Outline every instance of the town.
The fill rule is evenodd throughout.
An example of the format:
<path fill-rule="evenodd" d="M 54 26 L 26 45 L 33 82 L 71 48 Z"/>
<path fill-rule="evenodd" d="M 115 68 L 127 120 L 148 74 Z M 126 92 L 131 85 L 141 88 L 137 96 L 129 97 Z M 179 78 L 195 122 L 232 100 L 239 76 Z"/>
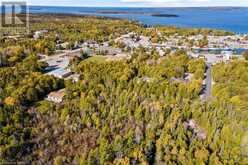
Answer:
<path fill-rule="evenodd" d="M 248 48 L 248 36 L 244 35 L 216 36 L 192 35 L 194 36 L 181 36 L 176 34 L 163 39 L 160 43 L 153 43 L 151 37 L 143 36 L 132 32 L 119 37 L 112 41 L 102 43 L 98 43 L 95 41 L 86 41 L 82 43 L 76 42 L 72 49 L 68 49 L 69 42 L 59 43 L 56 46 L 56 54 L 47 56 L 43 54 L 38 55 L 42 61 L 48 63 L 47 74 L 52 75 L 58 78 L 70 79 L 76 83 L 79 79 L 79 74 L 72 72 L 69 66 L 70 60 L 76 57 L 80 57 L 84 52 L 90 57 L 96 57 L 103 56 L 107 61 L 129 59 L 134 51 L 139 48 L 145 48 L 149 51 L 152 50 L 156 50 L 160 57 L 165 56 L 178 50 L 184 50 L 192 58 L 204 59 L 207 64 L 205 79 L 203 82 L 203 94 L 200 96 L 202 100 L 207 100 L 211 95 L 212 82 L 211 71 L 211 67 L 216 64 L 222 62 L 227 63 L 233 59 L 243 59 L 243 54 Z M 61 91 L 49 93 L 47 99 L 51 101 L 61 103 L 65 94 Z M 48 30 L 41 30 L 35 32 L 33 36 L 34 40 L 44 37 L 48 32 Z M 161 37 L 161 32 L 157 34 Z"/>

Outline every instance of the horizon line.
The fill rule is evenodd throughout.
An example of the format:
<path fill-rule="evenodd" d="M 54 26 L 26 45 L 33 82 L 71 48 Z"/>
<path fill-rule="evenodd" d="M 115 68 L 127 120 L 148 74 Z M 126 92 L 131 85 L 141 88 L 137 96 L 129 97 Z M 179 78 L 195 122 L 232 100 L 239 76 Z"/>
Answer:
<path fill-rule="evenodd" d="M 155 6 L 138 6 L 140 7 L 134 6 L 81 6 L 65 5 L 29 5 L 28 3 L 28 6 L 35 7 L 80 7 L 93 8 L 91 7 L 98 8 L 248 8 L 248 4 L 247 6 L 165 6 L 161 7 Z"/>

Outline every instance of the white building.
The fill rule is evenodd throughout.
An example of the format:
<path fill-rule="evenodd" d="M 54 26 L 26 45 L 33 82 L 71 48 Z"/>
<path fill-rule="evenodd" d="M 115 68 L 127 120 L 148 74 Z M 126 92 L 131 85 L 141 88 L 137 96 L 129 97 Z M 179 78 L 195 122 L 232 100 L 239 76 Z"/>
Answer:
<path fill-rule="evenodd" d="M 144 47 L 148 47 L 152 45 L 152 44 L 149 37 L 143 36 L 138 36 L 138 35 L 134 33 L 131 33 L 124 35 L 114 41 L 117 43 L 120 42 L 124 44 L 125 44 L 126 47 L 130 47 L 131 49 L 141 47 L 139 46 Z"/>
<path fill-rule="evenodd" d="M 62 103 L 65 96 L 65 89 L 60 90 L 55 92 L 51 92 L 47 97 L 46 100 L 56 103 Z"/>
<path fill-rule="evenodd" d="M 221 55 L 222 53 L 223 55 L 223 60 L 226 61 L 230 60 L 230 59 L 232 55 L 232 51 L 222 51 Z"/>
<path fill-rule="evenodd" d="M 48 30 L 39 30 L 41 31 L 36 31 L 33 36 L 33 37 L 35 40 L 40 39 L 40 36 L 41 38 L 43 34 L 48 32 Z"/>

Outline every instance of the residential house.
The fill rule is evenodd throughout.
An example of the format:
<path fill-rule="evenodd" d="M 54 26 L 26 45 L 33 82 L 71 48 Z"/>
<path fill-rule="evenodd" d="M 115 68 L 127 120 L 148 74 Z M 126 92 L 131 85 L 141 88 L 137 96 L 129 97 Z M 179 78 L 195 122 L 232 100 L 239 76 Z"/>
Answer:
<path fill-rule="evenodd" d="M 48 95 L 46 99 L 46 100 L 56 103 L 62 103 L 65 96 L 65 89 L 63 89 L 58 91 L 52 92 L 49 94 Z"/>
<path fill-rule="evenodd" d="M 34 33 L 33 38 L 36 40 L 41 38 L 43 35 L 43 34 L 48 32 L 48 30 L 40 30 L 35 32 Z"/>

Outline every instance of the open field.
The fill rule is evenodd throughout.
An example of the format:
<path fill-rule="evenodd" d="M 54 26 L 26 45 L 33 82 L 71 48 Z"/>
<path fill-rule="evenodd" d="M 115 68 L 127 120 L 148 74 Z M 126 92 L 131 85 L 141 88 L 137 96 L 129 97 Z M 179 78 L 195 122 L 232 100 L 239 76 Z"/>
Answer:
<path fill-rule="evenodd" d="M 90 57 L 84 60 L 84 62 L 91 62 L 100 63 L 105 61 L 106 59 L 106 57 L 102 56 L 92 56 L 94 57 Z"/>

